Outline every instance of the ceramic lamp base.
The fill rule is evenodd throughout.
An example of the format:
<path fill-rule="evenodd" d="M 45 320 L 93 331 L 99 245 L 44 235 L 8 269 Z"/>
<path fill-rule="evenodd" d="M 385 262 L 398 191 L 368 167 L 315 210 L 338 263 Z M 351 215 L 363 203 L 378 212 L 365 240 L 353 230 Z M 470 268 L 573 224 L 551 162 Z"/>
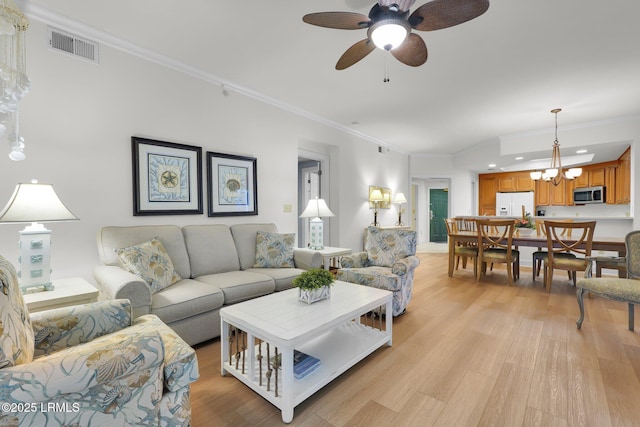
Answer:
<path fill-rule="evenodd" d="M 310 220 L 310 240 L 309 249 L 316 250 L 320 250 L 324 249 L 323 240 L 323 231 L 324 222 L 321 218 L 317 217 Z"/>

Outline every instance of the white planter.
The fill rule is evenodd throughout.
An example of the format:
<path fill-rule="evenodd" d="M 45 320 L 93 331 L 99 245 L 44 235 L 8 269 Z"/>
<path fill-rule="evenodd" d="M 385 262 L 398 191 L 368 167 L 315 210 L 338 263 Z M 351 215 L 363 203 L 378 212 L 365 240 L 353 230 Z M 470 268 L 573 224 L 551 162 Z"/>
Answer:
<path fill-rule="evenodd" d="M 520 236 L 530 236 L 534 234 L 536 230 L 535 229 L 527 228 L 516 228 L 516 234 Z"/>
<path fill-rule="evenodd" d="M 307 290 L 299 289 L 299 300 L 310 304 L 317 301 L 330 298 L 330 292 L 331 288 L 329 286 L 325 286 L 319 289 L 315 289 Z"/>

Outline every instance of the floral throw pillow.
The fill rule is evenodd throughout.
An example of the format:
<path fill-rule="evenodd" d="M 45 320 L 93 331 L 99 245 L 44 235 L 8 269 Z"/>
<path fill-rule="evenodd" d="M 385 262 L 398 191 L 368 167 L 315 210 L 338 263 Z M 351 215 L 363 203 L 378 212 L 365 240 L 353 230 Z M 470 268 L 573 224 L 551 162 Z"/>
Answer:
<path fill-rule="evenodd" d="M 365 248 L 371 265 L 383 267 L 392 267 L 394 263 L 398 260 L 415 254 L 416 248 L 416 235 L 415 231 L 409 230 L 382 230 L 376 227 L 369 226 L 368 229 L 368 235 Z"/>
<path fill-rule="evenodd" d="M 291 268 L 295 267 L 294 263 L 293 254 L 295 239 L 295 233 L 281 234 L 258 231 L 256 237 L 256 261 L 254 267 L 261 268 Z"/>
<path fill-rule="evenodd" d="M 127 270 L 145 280 L 151 289 L 152 293 L 155 293 L 174 284 L 182 279 L 175 270 L 174 266 L 159 238 L 156 237 L 150 241 L 129 247 L 114 250 Z"/>
<path fill-rule="evenodd" d="M 20 290 L 16 271 L 12 264 L 0 255 L 0 369 L 25 363 L 32 362 L 34 353 L 34 335 L 30 318 Z"/>

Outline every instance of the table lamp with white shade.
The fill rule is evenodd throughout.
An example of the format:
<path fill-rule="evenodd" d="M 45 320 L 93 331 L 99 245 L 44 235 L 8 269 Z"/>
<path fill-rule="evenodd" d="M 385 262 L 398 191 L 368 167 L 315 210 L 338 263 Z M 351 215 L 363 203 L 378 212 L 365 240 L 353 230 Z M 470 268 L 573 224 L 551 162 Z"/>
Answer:
<path fill-rule="evenodd" d="M 307 206 L 300 216 L 302 218 L 312 218 L 310 221 L 310 241 L 309 248 L 315 250 L 320 250 L 324 249 L 323 242 L 323 229 L 324 223 L 321 217 L 331 217 L 335 216 L 328 207 L 324 199 L 315 198 L 310 200 L 309 201 Z"/>
<path fill-rule="evenodd" d="M 377 227 L 379 224 L 377 220 L 378 210 L 378 206 L 380 202 L 384 202 L 385 200 L 383 195 L 380 189 L 374 189 L 370 194 L 369 198 L 369 202 L 373 203 L 374 205 L 374 221 L 372 225 Z"/>
<path fill-rule="evenodd" d="M 20 255 L 19 259 L 21 270 L 19 274 L 20 278 L 20 286 L 23 293 L 29 288 L 42 286 L 46 290 L 54 290 L 50 277 L 51 270 L 50 263 L 51 230 L 46 229 L 41 222 L 53 222 L 79 220 L 76 216 L 68 210 L 59 198 L 50 184 L 39 184 L 34 180 L 30 183 L 18 183 L 8 203 L 0 213 L 0 223 L 32 223 L 20 231 Z"/>
<path fill-rule="evenodd" d="M 399 192 L 398 194 L 397 192 L 395 199 L 394 198 L 394 203 L 398 204 L 398 221 L 396 225 L 398 226 L 402 226 L 404 225 L 402 222 L 401 216 L 402 212 L 402 204 L 407 203 L 407 202 L 406 198 L 403 193 Z"/>

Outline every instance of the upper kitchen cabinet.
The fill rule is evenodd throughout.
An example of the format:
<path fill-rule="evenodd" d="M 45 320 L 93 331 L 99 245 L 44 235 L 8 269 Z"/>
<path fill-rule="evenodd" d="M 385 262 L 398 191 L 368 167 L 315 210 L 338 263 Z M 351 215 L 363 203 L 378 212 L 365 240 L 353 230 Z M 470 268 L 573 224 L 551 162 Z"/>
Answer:
<path fill-rule="evenodd" d="M 525 171 L 526 172 L 509 172 L 493 174 L 495 175 L 498 182 L 498 192 L 511 192 L 534 191 L 534 181 L 531 180 L 529 172 Z"/>
<path fill-rule="evenodd" d="M 631 157 L 630 148 L 628 148 L 621 156 L 616 170 L 615 185 L 615 203 L 620 204 L 625 204 L 630 203 L 630 190 L 631 174 L 630 167 Z M 608 189 L 609 194 L 613 194 L 613 189 Z"/>
<path fill-rule="evenodd" d="M 600 186 L 605 186 L 605 164 L 596 164 L 598 165 L 586 166 L 583 167 L 583 172 L 580 176 L 575 179 L 575 188 L 580 188 Z"/>

